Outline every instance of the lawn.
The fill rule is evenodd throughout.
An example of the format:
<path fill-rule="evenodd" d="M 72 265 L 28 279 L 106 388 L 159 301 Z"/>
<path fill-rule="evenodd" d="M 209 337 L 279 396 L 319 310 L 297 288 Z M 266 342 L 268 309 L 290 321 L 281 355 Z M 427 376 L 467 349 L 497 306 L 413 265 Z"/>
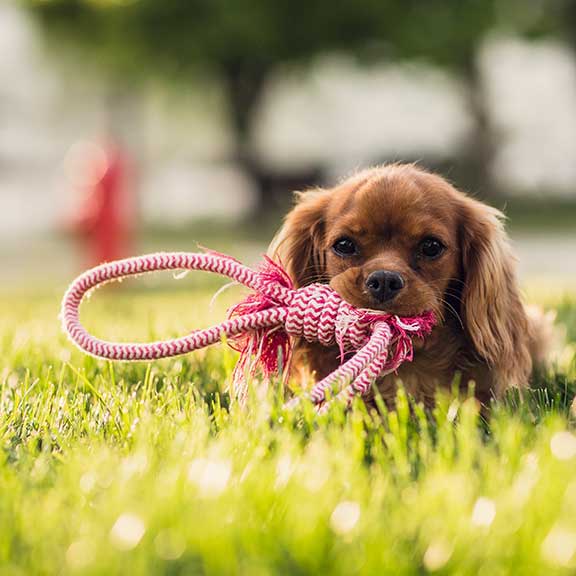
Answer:
<path fill-rule="evenodd" d="M 576 436 L 571 430 L 570 402 L 576 390 L 576 300 L 558 301 L 559 318 L 568 328 L 569 341 L 554 372 L 540 376 L 521 402 L 516 393 L 494 406 L 490 422 L 481 421 L 473 400 L 442 394 L 432 415 L 399 393 L 396 412 L 369 415 L 360 403 L 347 415 L 338 407 L 319 419 L 308 405 L 298 415 L 284 412 L 276 394 L 253 393 L 246 410 L 230 405 L 225 388 L 234 365 L 235 355 L 224 347 L 152 364 L 112 364 L 82 355 L 62 336 L 57 320 L 59 293 L 44 296 L 3 297 L 0 306 L 0 440 L 0 574 L 5 575 L 56 574 L 345 574 L 420 574 L 429 572 L 485 575 L 574 573 L 576 569 Z M 187 279 L 174 291 L 125 289 L 95 296 L 86 306 L 84 317 L 91 330 L 110 339 L 176 336 L 220 317 L 234 295 L 226 293 L 210 308 L 211 287 L 194 290 Z"/>

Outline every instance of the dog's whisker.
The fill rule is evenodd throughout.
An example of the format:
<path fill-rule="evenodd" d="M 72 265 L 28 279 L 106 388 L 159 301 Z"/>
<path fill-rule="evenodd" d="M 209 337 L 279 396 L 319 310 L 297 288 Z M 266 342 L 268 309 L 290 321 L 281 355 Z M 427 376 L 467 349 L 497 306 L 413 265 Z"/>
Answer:
<path fill-rule="evenodd" d="M 444 277 L 442 278 L 438 278 L 434 280 L 433 279 L 430 283 L 435 285 L 436 284 L 446 282 L 452 282 L 461 284 L 464 289 L 468 285 L 465 281 L 458 278 L 452 277 Z"/>
<path fill-rule="evenodd" d="M 463 304 L 464 301 L 462 299 L 459 294 L 453 293 L 449 291 L 445 291 L 444 294 L 450 297 L 460 304 Z"/>
<path fill-rule="evenodd" d="M 442 298 L 440 298 L 440 300 L 454 315 L 457 320 L 458 320 L 461 327 L 464 332 L 465 329 L 464 323 L 460 315 L 456 309 L 449 302 Z"/>

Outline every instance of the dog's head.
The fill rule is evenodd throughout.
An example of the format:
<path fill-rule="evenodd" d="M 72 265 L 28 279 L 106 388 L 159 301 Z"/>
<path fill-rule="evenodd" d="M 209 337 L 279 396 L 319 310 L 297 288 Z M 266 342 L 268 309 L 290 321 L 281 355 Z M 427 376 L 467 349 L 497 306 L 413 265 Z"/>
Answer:
<path fill-rule="evenodd" d="M 478 355 L 491 364 L 499 363 L 504 355 L 517 355 L 515 331 L 525 328 L 525 315 L 518 296 L 513 260 L 498 211 L 464 195 L 442 178 L 411 165 L 393 165 L 364 171 L 329 190 L 320 189 L 299 194 L 297 205 L 289 214 L 272 247 L 273 254 L 287 269 L 297 286 L 318 282 L 328 283 L 346 300 L 357 307 L 381 310 L 404 316 L 416 315 L 426 310 L 433 310 L 442 322 L 450 318 L 460 323 Z"/>

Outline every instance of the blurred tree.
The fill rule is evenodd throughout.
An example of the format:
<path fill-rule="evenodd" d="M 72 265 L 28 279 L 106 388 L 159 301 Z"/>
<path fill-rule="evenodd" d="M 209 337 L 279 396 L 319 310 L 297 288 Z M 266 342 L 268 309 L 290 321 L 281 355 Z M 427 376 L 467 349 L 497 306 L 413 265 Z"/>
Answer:
<path fill-rule="evenodd" d="M 368 61 L 417 57 L 449 67 L 464 78 L 469 89 L 470 110 L 476 125 L 476 131 L 465 151 L 469 187 L 477 191 L 485 181 L 491 154 L 491 142 L 476 62 L 476 50 L 479 42 L 495 22 L 499 0 L 341 0 L 337 2 L 322 0 L 28 0 L 51 39 L 76 50 L 114 74 L 121 84 L 129 84 L 143 74 L 169 74 L 184 82 L 201 73 L 215 74 L 223 83 L 235 140 L 235 157 L 255 181 L 261 193 L 260 206 L 264 210 L 274 201 L 267 193 L 266 174 L 251 149 L 251 132 L 255 115 L 267 81 L 278 66 L 290 63 L 303 63 L 322 53 L 343 52 Z"/>
<path fill-rule="evenodd" d="M 402 5 L 402 16 L 388 32 L 388 43 L 394 47 L 395 59 L 421 59 L 448 69 L 462 80 L 467 96 L 468 108 L 473 124 L 469 138 L 462 150 L 458 170 L 452 172 L 452 177 L 469 190 L 484 196 L 497 196 L 499 192 L 489 174 L 497 143 L 490 125 L 489 113 L 487 109 L 479 58 L 479 48 L 489 34 L 512 34 L 527 38 L 539 37 L 555 29 L 554 4 L 567 3 L 574 7 L 574 13 L 569 27 L 576 47 L 576 0 L 403 0 Z"/>
<path fill-rule="evenodd" d="M 532 0 L 540 9 L 533 9 L 530 13 L 530 18 L 523 18 L 523 31 L 526 36 L 538 38 L 544 36 L 555 37 L 566 43 L 572 51 L 576 54 L 576 0 L 538 0 L 540 1 Z M 507 0 L 510 4 L 517 5 L 522 0 Z"/>
<path fill-rule="evenodd" d="M 462 147 L 459 172 L 452 174 L 452 178 L 472 192 L 487 196 L 492 195 L 494 191 L 490 182 L 489 169 L 493 156 L 493 141 L 478 63 L 478 48 L 485 36 L 496 25 L 499 0 L 405 0 L 404 5 L 404 16 L 392 31 L 392 43 L 396 46 L 399 58 L 418 58 L 447 68 L 463 81 L 473 127 L 468 140 Z"/>
<path fill-rule="evenodd" d="M 567 41 L 572 50 L 576 51 L 576 0 L 557 0 L 553 3 L 555 4 L 555 9 L 553 12 L 558 18 L 554 21 L 557 25 L 555 29 L 563 39 Z"/>

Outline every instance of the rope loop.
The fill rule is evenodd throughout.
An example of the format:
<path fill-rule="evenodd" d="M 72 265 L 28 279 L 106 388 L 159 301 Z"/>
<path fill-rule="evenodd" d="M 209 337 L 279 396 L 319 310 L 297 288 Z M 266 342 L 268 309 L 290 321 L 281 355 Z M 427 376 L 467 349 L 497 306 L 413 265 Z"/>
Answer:
<path fill-rule="evenodd" d="M 323 404 L 335 385 L 341 385 L 336 397 L 348 402 L 356 394 L 366 394 L 375 379 L 398 368 L 401 363 L 412 359 L 412 337 L 423 337 L 430 332 L 435 322 L 433 312 L 427 312 L 412 318 L 401 318 L 378 311 L 357 309 L 345 301 L 328 285 L 314 284 L 295 290 L 287 273 L 277 264 L 267 258 L 258 270 L 252 270 L 231 257 L 217 252 L 208 251 L 204 253 L 156 253 L 103 264 L 83 273 L 70 286 L 63 297 L 61 318 L 64 330 L 76 345 L 89 354 L 112 360 L 150 360 L 180 355 L 219 342 L 225 335 L 232 346 L 241 352 L 234 379 L 238 381 L 250 358 L 262 367 L 266 376 L 277 371 L 280 363 L 284 366 L 288 363 L 292 344 L 290 337 L 301 337 L 310 342 L 319 342 L 325 346 L 339 346 L 342 361 L 347 353 L 356 352 L 336 370 L 314 386 L 307 397 L 316 404 Z M 176 339 L 146 343 L 117 343 L 104 341 L 89 334 L 80 322 L 79 309 L 83 299 L 89 291 L 102 284 L 122 278 L 160 270 L 202 270 L 220 274 L 251 288 L 255 292 L 230 310 L 228 318 L 221 323 Z"/>

